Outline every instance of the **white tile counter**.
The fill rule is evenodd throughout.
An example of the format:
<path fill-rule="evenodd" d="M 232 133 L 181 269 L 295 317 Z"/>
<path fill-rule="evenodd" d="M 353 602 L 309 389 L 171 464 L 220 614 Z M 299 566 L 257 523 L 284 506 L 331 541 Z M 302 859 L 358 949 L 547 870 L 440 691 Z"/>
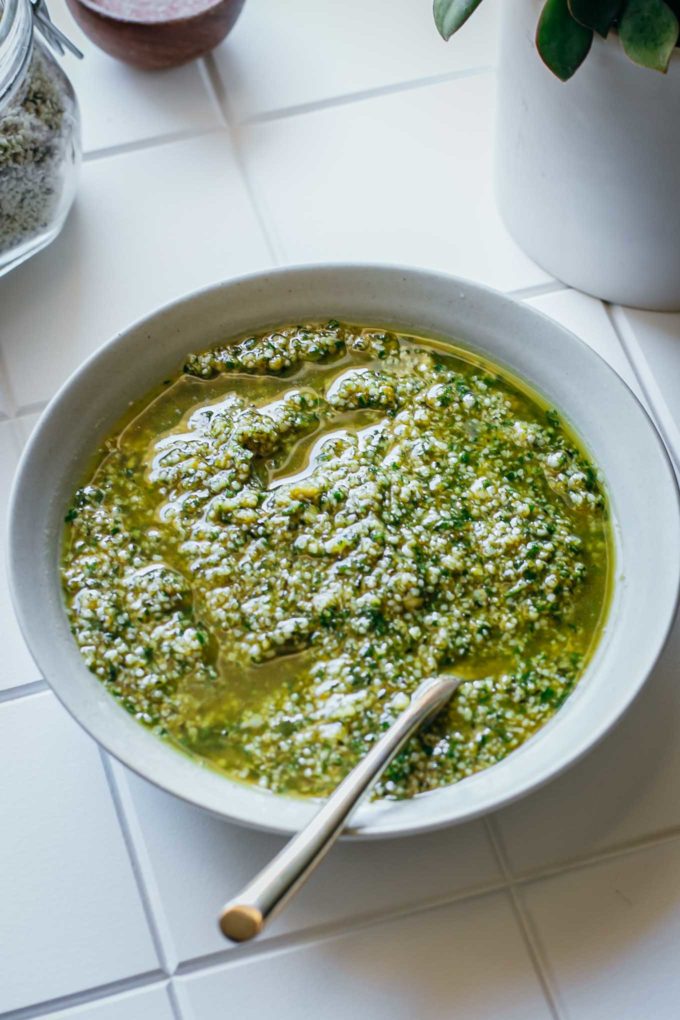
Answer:
<path fill-rule="evenodd" d="M 12 614 L 3 568 L 0 590 L 4 651 L 0 672 L 0 1015 L 8 1020 L 221 1020 L 225 1017 L 318 1020 L 677 1020 L 680 1015 L 680 623 L 650 681 L 622 723 L 585 761 L 528 799 L 470 825 L 398 842 L 340 845 L 265 938 L 253 945 L 230 949 L 216 931 L 215 917 L 222 900 L 281 846 L 281 839 L 225 824 L 153 788 L 106 757 L 59 707 L 26 651 Z M 523 255 L 505 232 L 493 204 L 491 173 L 496 2 L 488 0 L 457 39 L 445 47 L 430 22 L 430 4 L 407 0 L 249 0 L 229 40 L 207 60 L 163 75 L 131 71 L 92 48 L 73 25 L 61 0 L 52 0 L 53 15 L 86 51 L 86 62 L 67 64 L 82 101 L 86 155 L 77 205 L 59 242 L 0 281 L 0 526 L 5 527 L 7 498 L 17 458 L 40 409 L 70 372 L 113 332 L 177 295 L 231 275 L 287 262 L 334 259 L 381 260 L 427 266 L 474 278 L 517 295 L 567 325 L 613 366 L 651 411 L 675 457 L 680 461 L 680 317 L 613 308 L 559 285 Z"/>

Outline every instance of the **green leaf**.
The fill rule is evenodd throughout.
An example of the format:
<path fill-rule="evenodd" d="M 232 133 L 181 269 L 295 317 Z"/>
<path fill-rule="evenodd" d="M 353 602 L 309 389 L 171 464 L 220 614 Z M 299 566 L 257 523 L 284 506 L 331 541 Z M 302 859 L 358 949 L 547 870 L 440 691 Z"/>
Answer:
<path fill-rule="evenodd" d="M 680 25 L 676 16 L 663 0 L 628 0 L 619 25 L 619 34 L 626 53 L 636 63 L 662 72 L 666 71 L 680 33 Z"/>
<path fill-rule="evenodd" d="M 443 39 L 448 40 L 463 25 L 483 0 L 434 0 L 433 10 L 436 26 Z"/>
<path fill-rule="evenodd" d="M 603 37 L 607 36 L 610 29 L 615 21 L 619 16 L 623 7 L 624 0 L 568 0 L 568 7 L 571 14 L 580 24 L 597 32 Z"/>
<path fill-rule="evenodd" d="M 546 0 L 539 21 L 536 37 L 536 44 L 541 57 L 548 68 L 559 78 L 564 81 L 568 80 L 575 72 L 588 54 L 592 42 L 593 32 L 575 21 L 570 14 L 566 0 Z"/>

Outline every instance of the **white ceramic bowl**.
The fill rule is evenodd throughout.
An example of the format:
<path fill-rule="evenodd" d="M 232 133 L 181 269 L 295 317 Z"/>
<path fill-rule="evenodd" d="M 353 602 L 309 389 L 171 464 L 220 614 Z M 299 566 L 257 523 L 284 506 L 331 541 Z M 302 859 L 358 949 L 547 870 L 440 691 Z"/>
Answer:
<path fill-rule="evenodd" d="M 658 657 L 674 616 L 680 572 L 680 519 L 675 478 L 663 446 L 645 411 L 616 374 L 579 339 L 535 310 L 478 285 L 421 270 L 352 265 L 291 268 L 233 280 L 186 297 L 134 325 L 100 349 L 65 384 L 44 413 L 23 456 L 12 497 L 9 564 L 13 594 L 21 627 L 38 665 L 63 704 L 93 737 L 130 768 L 163 788 L 214 813 L 245 824 L 283 832 L 298 830 L 316 809 L 313 803 L 274 795 L 232 781 L 182 755 L 134 721 L 86 668 L 72 637 L 63 606 L 58 567 L 64 513 L 92 451 L 131 403 L 180 366 L 187 352 L 260 328 L 298 321 L 331 318 L 401 328 L 459 342 L 519 374 L 556 406 L 574 426 L 604 474 L 613 517 L 617 547 L 616 582 L 609 620 L 597 652 L 572 696 L 544 728 L 503 762 L 467 780 L 410 801 L 369 803 L 356 816 L 356 831 L 363 836 L 401 835 L 459 822 L 499 807 L 545 782 L 579 758 L 614 724 L 640 689 Z"/>

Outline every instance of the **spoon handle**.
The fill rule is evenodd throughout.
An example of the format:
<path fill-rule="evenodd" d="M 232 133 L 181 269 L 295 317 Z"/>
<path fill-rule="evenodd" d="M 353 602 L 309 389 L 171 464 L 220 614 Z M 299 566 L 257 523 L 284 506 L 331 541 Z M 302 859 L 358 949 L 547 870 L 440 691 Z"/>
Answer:
<path fill-rule="evenodd" d="M 226 937 L 235 942 L 247 941 L 261 932 L 265 924 L 303 884 L 337 839 L 349 817 L 408 739 L 448 701 L 458 685 L 459 679 L 451 675 L 425 680 L 416 690 L 408 706 L 365 756 L 339 785 L 312 819 L 244 889 L 224 906 L 220 916 L 220 928 Z"/>

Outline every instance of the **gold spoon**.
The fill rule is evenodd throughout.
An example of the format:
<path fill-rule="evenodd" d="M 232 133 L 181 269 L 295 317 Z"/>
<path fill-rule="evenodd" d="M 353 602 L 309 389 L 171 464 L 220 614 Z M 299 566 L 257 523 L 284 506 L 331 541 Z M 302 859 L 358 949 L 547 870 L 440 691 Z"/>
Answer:
<path fill-rule="evenodd" d="M 408 739 L 446 704 L 461 681 L 460 677 L 442 676 L 423 681 L 414 693 L 409 704 L 360 762 L 339 785 L 304 829 L 292 838 L 268 865 L 231 900 L 224 907 L 220 916 L 220 928 L 227 938 L 236 942 L 247 941 L 260 934 L 266 924 L 285 904 L 303 884 L 334 844 L 352 813 Z"/>

